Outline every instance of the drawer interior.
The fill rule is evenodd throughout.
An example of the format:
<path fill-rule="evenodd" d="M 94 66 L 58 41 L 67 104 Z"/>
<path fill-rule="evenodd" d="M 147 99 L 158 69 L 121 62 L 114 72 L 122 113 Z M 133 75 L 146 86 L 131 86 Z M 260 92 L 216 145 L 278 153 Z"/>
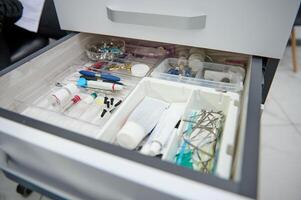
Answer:
<path fill-rule="evenodd" d="M 112 71 L 104 70 L 112 75 L 120 77 L 125 85 L 123 90 L 115 92 L 83 88 L 79 88 L 80 98 L 84 99 L 95 92 L 97 96 L 87 110 L 92 114 L 74 112 L 73 107 L 66 111 L 49 105 L 49 96 L 60 90 L 69 83 L 75 84 L 79 77 L 78 70 L 85 70 L 96 62 L 89 60 L 84 49 L 91 43 L 113 37 L 80 33 L 53 48 L 0 77 L 0 106 L 5 109 L 40 120 L 53 125 L 99 140 L 118 145 L 115 137 L 135 107 L 147 96 L 171 103 L 182 103 L 184 110 L 177 130 L 168 140 L 163 155 L 159 156 L 162 160 L 174 163 L 175 155 L 181 146 L 182 134 L 185 130 L 190 113 L 196 109 L 200 110 L 204 109 L 225 112 L 224 132 L 231 132 L 223 139 L 231 141 L 231 145 L 221 142 L 218 149 L 225 156 L 215 162 L 220 163 L 214 169 L 214 174 L 221 178 L 239 181 L 240 177 L 239 170 L 241 166 L 246 110 L 248 98 L 248 87 L 250 79 L 250 69 L 251 57 L 247 55 L 205 49 L 207 57 L 208 66 L 217 65 L 230 65 L 245 70 L 245 76 L 242 81 L 243 85 L 240 91 L 227 91 L 222 87 L 213 88 L 216 86 L 211 80 L 205 81 L 207 85 L 202 85 L 193 79 L 186 80 L 179 76 L 166 77 L 162 72 L 160 76 L 152 76 L 153 72 L 169 57 L 179 57 L 179 49 L 188 49 L 192 47 L 182 46 L 171 44 L 152 42 L 122 38 L 132 51 L 138 53 L 114 62 L 135 64 L 142 63 L 149 66 L 149 71 L 145 74 L 146 78 L 134 76 L 128 70 Z M 103 102 L 105 98 L 114 98 L 114 102 L 109 105 L 105 117 L 99 117 L 107 105 Z M 145 52 L 159 53 L 155 56 L 144 56 Z M 111 107 L 120 100 L 123 102 L 117 107 Z M 165 55 L 161 55 L 162 49 L 166 50 Z M 96 103 L 100 98 L 103 103 Z"/>

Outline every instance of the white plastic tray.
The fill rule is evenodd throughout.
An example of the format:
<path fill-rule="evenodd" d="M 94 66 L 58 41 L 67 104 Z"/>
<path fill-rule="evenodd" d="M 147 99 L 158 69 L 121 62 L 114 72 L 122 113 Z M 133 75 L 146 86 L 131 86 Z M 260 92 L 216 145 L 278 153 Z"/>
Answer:
<path fill-rule="evenodd" d="M 184 113 L 183 119 L 188 119 L 192 111 L 200 110 L 204 109 L 207 110 L 218 111 L 222 111 L 226 118 L 224 123 L 220 146 L 218 151 L 218 155 L 216 167 L 213 174 L 229 180 L 231 172 L 235 142 L 239 112 L 239 96 L 234 93 L 223 93 L 211 91 L 205 91 L 202 89 L 197 89 L 193 91 L 192 95 L 187 104 L 186 109 Z M 177 134 L 172 137 L 166 149 L 167 150 L 161 159 L 175 163 L 175 156 L 179 147 L 180 147 L 182 139 L 181 135 L 184 130 L 185 122 L 182 121 L 179 127 Z"/>
<path fill-rule="evenodd" d="M 185 103 L 186 107 L 183 118 L 187 118 L 188 114 L 194 109 L 202 110 L 203 109 L 214 110 L 214 111 L 221 110 L 226 116 L 219 153 L 217 165 L 215 172 L 216 175 L 226 179 L 230 179 L 233 155 L 228 153 L 228 147 L 233 149 L 237 130 L 237 124 L 239 109 L 238 107 L 239 103 L 239 94 L 228 92 L 229 93 L 224 93 L 216 91 L 214 89 L 174 82 L 146 77 L 141 81 L 130 95 L 108 121 L 104 126 L 96 138 L 110 143 L 114 143 L 117 134 L 124 124 L 130 114 L 143 98 L 147 96 L 160 99 L 170 103 Z M 162 159 L 167 161 L 174 162 L 174 158 L 179 147 L 180 143 L 180 135 L 183 130 L 183 120 L 178 129 L 177 134 L 171 136 L 167 146 L 163 153 Z"/>

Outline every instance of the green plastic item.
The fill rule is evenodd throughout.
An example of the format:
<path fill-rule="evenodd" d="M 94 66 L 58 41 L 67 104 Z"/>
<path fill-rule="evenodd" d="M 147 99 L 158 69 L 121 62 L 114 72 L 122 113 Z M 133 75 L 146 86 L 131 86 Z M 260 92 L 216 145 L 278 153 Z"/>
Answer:
<path fill-rule="evenodd" d="M 182 158 L 179 164 L 181 166 L 193 169 L 192 156 L 193 155 L 192 151 L 188 151 L 188 152 L 183 153 Z M 180 154 L 177 154 L 176 157 L 176 159 L 178 159 Z"/>

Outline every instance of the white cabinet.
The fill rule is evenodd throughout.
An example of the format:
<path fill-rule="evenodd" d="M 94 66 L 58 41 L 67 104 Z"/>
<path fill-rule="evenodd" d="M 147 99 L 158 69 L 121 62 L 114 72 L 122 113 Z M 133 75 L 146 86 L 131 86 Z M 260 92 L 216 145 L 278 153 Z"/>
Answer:
<path fill-rule="evenodd" d="M 70 1 L 66 0 L 57 0 L 55 3 L 61 26 L 64 29 L 82 32 L 86 32 L 125 37 L 179 44 L 248 54 L 276 58 L 281 58 L 292 26 L 299 6 L 299 0 L 293 0 L 287 1 L 279 0 L 255 0 L 251 1 L 245 0 L 230 0 L 226 1 L 210 0 L 188 0 L 184 1 L 178 0 L 169 1 L 155 0 L 150 1 L 146 0 L 77 0 Z"/>

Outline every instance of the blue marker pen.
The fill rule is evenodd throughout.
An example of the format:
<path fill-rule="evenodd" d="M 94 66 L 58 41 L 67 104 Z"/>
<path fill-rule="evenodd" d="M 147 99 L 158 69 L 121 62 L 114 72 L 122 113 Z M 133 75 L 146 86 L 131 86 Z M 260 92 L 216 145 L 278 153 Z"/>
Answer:
<path fill-rule="evenodd" d="M 106 73 L 97 73 L 90 71 L 82 70 L 80 71 L 79 72 L 79 73 L 85 76 L 94 77 L 98 77 L 105 80 L 117 82 L 121 80 L 119 77 Z"/>

